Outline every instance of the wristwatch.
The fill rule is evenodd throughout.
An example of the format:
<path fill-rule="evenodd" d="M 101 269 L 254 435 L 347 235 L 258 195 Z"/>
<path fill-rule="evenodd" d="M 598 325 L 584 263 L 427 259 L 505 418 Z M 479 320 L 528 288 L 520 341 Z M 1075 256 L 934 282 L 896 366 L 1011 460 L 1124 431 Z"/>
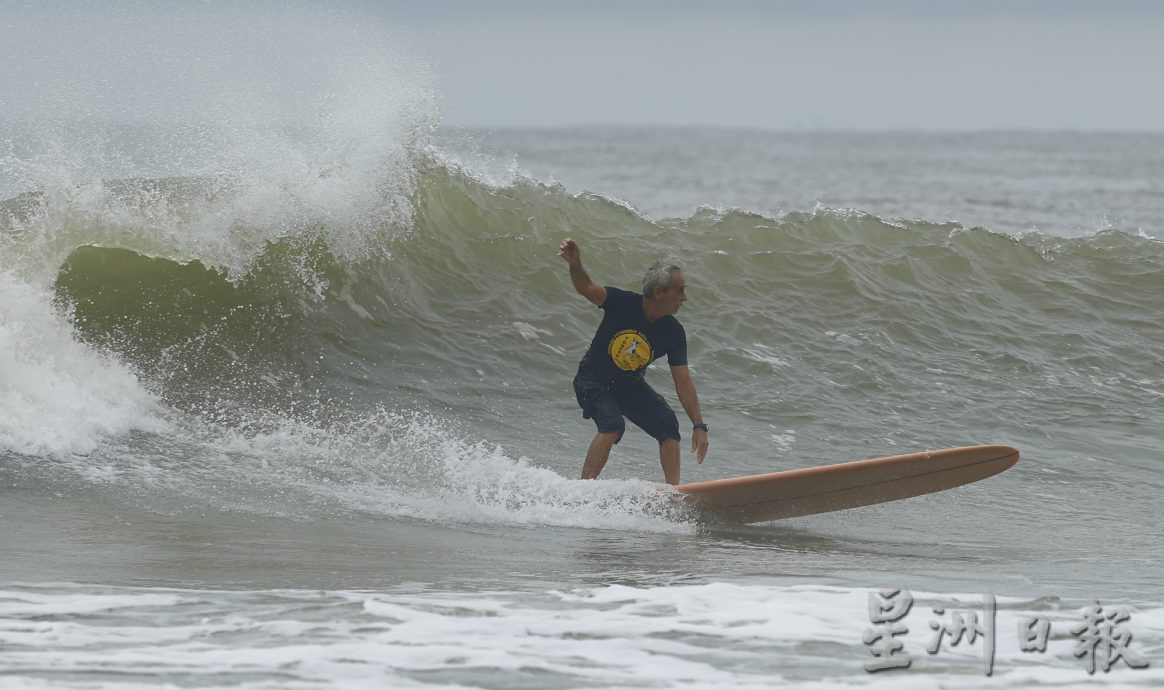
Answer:
<path fill-rule="evenodd" d="M 698 423 L 693 425 L 693 431 L 698 429 L 702 429 L 703 431 L 708 432 L 709 426 L 705 423 Z"/>

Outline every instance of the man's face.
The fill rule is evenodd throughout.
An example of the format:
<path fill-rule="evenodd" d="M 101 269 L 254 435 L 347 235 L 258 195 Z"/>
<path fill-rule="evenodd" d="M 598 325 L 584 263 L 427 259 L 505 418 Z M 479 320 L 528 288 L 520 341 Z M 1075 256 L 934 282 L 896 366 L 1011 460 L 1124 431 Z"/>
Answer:
<path fill-rule="evenodd" d="M 685 291 L 686 283 L 682 272 L 675 272 L 671 274 L 672 283 L 671 287 L 666 290 L 659 292 L 659 301 L 665 308 L 664 313 L 670 315 L 675 315 L 684 301 L 688 299 Z"/>

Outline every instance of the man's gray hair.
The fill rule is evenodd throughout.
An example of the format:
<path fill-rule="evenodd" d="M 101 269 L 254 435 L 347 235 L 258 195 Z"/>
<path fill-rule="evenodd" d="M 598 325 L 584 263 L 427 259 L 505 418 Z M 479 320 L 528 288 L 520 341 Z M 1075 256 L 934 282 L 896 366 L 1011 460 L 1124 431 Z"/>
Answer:
<path fill-rule="evenodd" d="M 672 274 L 682 270 L 679 266 L 671 263 L 665 260 L 660 260 L 652 264 L 647 270 L 644 276 L 643 283 L 643 295 L 649 298 L 653 296 L 654 290 L 658 288 L 665 291 L 671 287 L 672 283 Z"/>

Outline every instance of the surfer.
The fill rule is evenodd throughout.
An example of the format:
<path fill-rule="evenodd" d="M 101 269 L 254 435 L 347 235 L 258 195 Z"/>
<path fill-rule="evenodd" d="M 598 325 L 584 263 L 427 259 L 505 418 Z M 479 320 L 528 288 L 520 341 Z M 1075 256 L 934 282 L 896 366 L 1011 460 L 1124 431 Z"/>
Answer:
<path fill-rule="evenodd" d="M 680 476 L 680 437 L 676 415 L 668 403 L 646 383 L 644 376 L 646 367 L 656 359 L 666 354 L 680 403 L 693 425 L 691 448 L 700 464 L 708 451 L 707 427 L 702 418 L 697 393 L 688 368 L 685 330 L 674 316 L 686 299 L 684 276 L 679 266 L 657 261 L 644 275 L 643 294 L 595 284 L 581 264 L 581 249 L 573 239 L 565 239 L 558 252 L 568 264 L 572 282 L 577 292 L 604 311 L 604 316 L 590 345 L 579 366 L 573 385 L 584 418 L 594 420 L 598 432 L 589 447 L 581 474 L 582 479 L 595 479 L 605 466 L 611 450 L 621 439 L 625 431 L 624 416 L 659 442 L 660 461 L 667 484 L 678 484 Z"/>

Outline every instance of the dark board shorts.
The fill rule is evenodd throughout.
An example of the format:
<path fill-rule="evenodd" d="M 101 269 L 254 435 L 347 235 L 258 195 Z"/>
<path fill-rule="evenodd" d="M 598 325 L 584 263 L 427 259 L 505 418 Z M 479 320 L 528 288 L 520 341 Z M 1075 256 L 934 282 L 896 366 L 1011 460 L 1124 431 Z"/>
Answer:
<path fill-rule="evenodd" d="M 580 366 L 573 383 L 577 399 L 585 419 L 593 419 L 600 433 L 617 433 L 620 441 L 625 431 L 625 417 L 661 443 L 669 439 L 680 440 L 677 417 L 665 399 L 641 379 L 633 379 L 616 384 L 605 384 L 597 379 L 585 366 Z"/>

